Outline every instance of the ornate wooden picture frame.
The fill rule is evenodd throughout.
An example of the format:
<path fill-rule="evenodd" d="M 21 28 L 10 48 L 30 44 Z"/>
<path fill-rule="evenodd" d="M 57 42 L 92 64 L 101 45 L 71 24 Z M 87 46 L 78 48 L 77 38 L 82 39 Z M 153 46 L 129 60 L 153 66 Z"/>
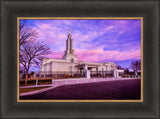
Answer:
<path fill-rule="evenodd" d="M 40 0 L 36 1 L 21 1 L 13 0 L 11 1 L 5 0 L 1 2 L 1 16 L 2 20 L 1 25 L 1 87 L 1 118 L 67 118 L 143 118 L 159 118 L 159 18 L 159 0 L 152 1 L 148 0 L 144 1 L 127 1 L 123 0 L 107 1 L 99 0 L 101 1 L 90 1 L 86 0 L 82 1 L 74 1 L 70 0 L 66 1 L 49 1 L 51 0 L 43 1 Z M 124 101 L 118 102 L 111 101 L 109 102 L 21 102 L 17 101 L 17 88 L 18 84 L 17 82 L 18 72 L 17 68 L 18 64 L 17 59 L 17 17 L 138 17 L 143 18 L 143 73 L 143 101 L 137 102 L 122 102 Z"/>

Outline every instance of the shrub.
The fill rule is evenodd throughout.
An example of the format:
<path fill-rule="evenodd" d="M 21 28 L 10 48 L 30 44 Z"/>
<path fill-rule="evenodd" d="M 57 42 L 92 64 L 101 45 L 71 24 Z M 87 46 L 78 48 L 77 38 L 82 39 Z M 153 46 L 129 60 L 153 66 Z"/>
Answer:
<path fill-rule="evenodd" d="M 65 78 L 69 78 L 71 76 L 69 74 L 65 74 L 64 77 Z"/>
<path fill-rule="evenodd" d="M 30 75 L 34 75 L 36 73 L 32 71 L 30 74 Z"/>

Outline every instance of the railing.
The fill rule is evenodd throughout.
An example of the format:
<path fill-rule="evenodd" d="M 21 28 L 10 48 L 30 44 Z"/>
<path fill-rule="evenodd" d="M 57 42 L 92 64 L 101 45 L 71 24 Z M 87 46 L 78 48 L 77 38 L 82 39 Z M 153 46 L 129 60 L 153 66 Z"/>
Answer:
<path fill-rule="evenodd" d="M 64 76 L 69 75 L 71 77 L 77 77 L 75 78 L 81 77 L 85 77 L 85 72 L 84 71 L 78 72 L 80 71 L 65 72 L 67 71 L 58 71 L 56 72 L 40 72 L 38 76 L 39 77 L 55 77 L 53 78 L 58 77 L 66 77 Z M 104 77 L 107 76 L 105 77 L 109 76 L 113 76 L 113 71 L 92 71 L 90 73 L 92 78 L 93 77 Z"/>
<path fill-rule="evenodd" d="M 91 71 L 90 74 L 91 72 L 91 77 L 113 77 L 113 71 Z"/>
<path fill-rule="evenodd" d="M 55 86 L 59 85 L 57 86 L 63 85 L 78 84 L 86 83 L 97 82 L 110 80 L 114 80 L 116 78 L 110 78 L 106 77 L 108 78 L 95 78 L 89 79 L 85 78 L 81 78 L 67 79 L 51 79 L 51 83 L 49 84 L 41 84 L 43 85 L 38 84 L 39 80 L 42 80 L 42 79 L 38 79 L 38 78 L 31 80 L 36 82 L 35 85 L 21 86 L 20 87 L 20 88 L 29 87 L 38 87 L 49 86 L 53 86 L 57 85 Z M 44 80 L 46 79 L 43 79 L 43 81 Z"/>
<path fill-rule="evenodd" d="M 43 80 L 44 79 L 58 79 L 73 78 L 85 78 L 85 73 L 82 71 L 74 71 L 70 72 L 62 71 L 57 71 L 55 72 L 38 72 L 40 73 L 33 76 L 35 77 L 29 78 L 28 77 L 28 82 L 31 78 L 31 80 L 35 80 L 35 78 L 38 78 Z M 93 78 L 97 78 L 104 77 L 102 78 L 110 77 L 114 77 L 113 73 L 114 75 L 114 72 L 112 71 L 90 71 L 90 77 Z M 19 80 L 23 81 L 25 80 L 25 77 Z"/>
<path fill-rule="evenodd" d="M 73 77 L 77 78 L 84 77 L 85 76 L 83 72 L 83 74 L 77 71 L 65 72 L 67 71 L 57 71 L 55 72 L 41 72 L 35 76 L 38 77 L 46 77 L 59 78 L 64 78 Z"/>
<path fill-rule="evenodd" d="M 64 85 L 79 84 L 87 83 L 98 82 L 107 81 L 122 80 L 126 80 L 135 79 L 139 79 L 140 77 L 125 78 L 120 78 L 108 77 L 104 78 L 100 77 L 102 78 L 93 78 L 89 79 L 85 78 L 81 78 L 67 79 L 51 79 L 50 78 L 51 82 L 50 84 L 38 84 L 39 80 L 43 80 L 41 79 L 34 79 L 35 83 L 36 81 L 35 85 L 20 86 L 20 88 L 25 88 L 36 87 L 51 86 L 59 86 Z"/>

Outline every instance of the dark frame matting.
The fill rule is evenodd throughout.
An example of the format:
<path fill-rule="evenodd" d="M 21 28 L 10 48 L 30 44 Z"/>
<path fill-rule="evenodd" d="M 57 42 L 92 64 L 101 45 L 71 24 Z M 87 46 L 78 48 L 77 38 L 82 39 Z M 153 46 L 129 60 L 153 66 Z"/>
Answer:
<path fill-rule="evenodd" d="M 1 50 L 2 52 L 1 63 L 1 118 L 67 118 L 143 118 L 159 118 L 159 52 L 159 1 L 142 0 L 136 1 L 117 0 L 113 1 L 96 0 L 92 1 L 87 0 L 79 1 L 64 0 L 60 1 L 53 1 L 49 0 L 43 1 L 39 0 L 33 1 L 25 1 L 13 0 L 7 1 L 3 0 L 5 1 L 1 1 L 2 19 L 1 26 L 2 24 L 1 35 Z M 144 93 L 143 102 L 17 102 L 17 60 L 17 17 L 143 17 L 143 72 L 143 88 Z"/>
<path fill-rule="evenodd" d="M 17 58 L 17 102 L 143 102 L 143 67 L 142 69 L 143 65 L 143 17 L 17 17 L 17 55 L 18 53 Z M 90 99 L 86 100 L 73 100 L 75 99 L 69 100 L 31 100 L 33 99 L 27 100 L 22 100 L 18 98 L 20 98 L 19 95 L 19 21 L 24 19 L 29 20 L 29 19 L 44 20 L 65 20 L 63 19 L 72 20 L 79 20 L 79 19 L 83 20 L 87 19 L 88 20 L 118 20 L 140 20 L 141 22 L 141 34 L 142 34 L 140 39 L 141 45 L 141 75 L 142 73 L 141 78 L 141 86 L 140 84 L 141 88 L 140 93 L 141 94 L 140 99 L 136 100 L 135 99 L 131 100 L 132 99 L 126 100 L 128 99 L 120 100 L 95 100 L 97 99 L 88 100 Z"/>

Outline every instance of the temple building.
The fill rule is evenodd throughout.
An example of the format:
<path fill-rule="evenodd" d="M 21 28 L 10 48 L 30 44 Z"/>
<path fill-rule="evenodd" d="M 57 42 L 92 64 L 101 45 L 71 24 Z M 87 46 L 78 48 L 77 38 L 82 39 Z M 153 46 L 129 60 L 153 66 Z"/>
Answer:
<path fill-rule="evenodd" d="M 106 75 L 109 73 L 114 75 L 112 76 L 118 77 L 118 74 L 115 72 L 124 72 L 119 70 L 117 70 L 116 66 L 117 65 L 112 62 L 96 63 L 92 62 L 88 62 L 78 61 L 77 55 L 75 55 L 75 51 L 73 47 L 73 41 L 72 36 L 70 31 L 69 29 L 69 34 L 67 39 L 66 42 L 66 49 L 64 54 L 61 59 L 44 58 L 41 65 L 41 74 L 48 74 L 67 73 L 72 75 L 77 74 L 85 74 L 87 72 L 91 73 L 93 75 L 98 73 L 96 72 L 101 72 L 101 75 L 105 76 Z"/>

